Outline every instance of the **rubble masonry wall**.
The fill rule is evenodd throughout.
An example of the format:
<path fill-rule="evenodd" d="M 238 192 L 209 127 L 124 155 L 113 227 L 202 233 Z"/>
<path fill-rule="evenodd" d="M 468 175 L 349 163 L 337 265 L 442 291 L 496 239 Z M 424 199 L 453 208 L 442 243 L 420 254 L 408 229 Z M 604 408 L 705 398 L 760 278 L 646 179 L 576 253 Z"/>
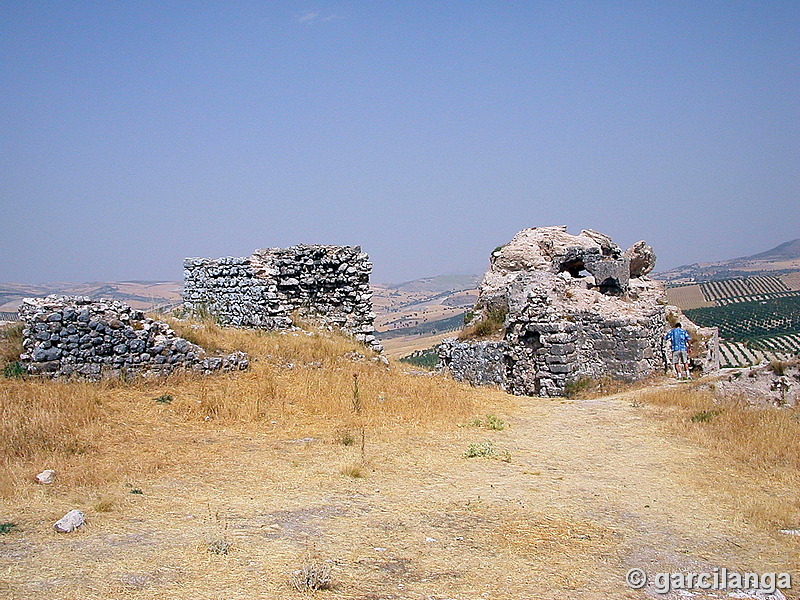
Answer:
<path fill-rule="evenodd" d="M 55 378 L 76 377 L 94 380 L 109 377 L 136 375 L 167 375 L 178 369 L 190 370 L 204 373 L 246 369 L 248 365 L 247 355 L 239 352 L 224 356 L 211 356 L 198 346 L 180 337 L 165 323 L 145 317 L 143 313 L 123 303 L 112 300 L 93 300 L 89 298 L 51 295 L 45 298 L 25 298 L 19 308 L 20 320 L 24 322 L 23 337 L 23 351 L 20 361 L 28 373 Z"/>
<path fill-rule="evenodd" d="M 191 312 L 208 311 L 223 325 L 266 329 L 280 329 L 292 326 L 292 313 L 314 317 L 325 325 L 336 326 L 378 352 L 382 349 L 375 335 L 369 279 L 372 267 L 368 255 L 357 246 L 299 245 L 294 247 L 257 250 L 252 256 L 243 258 L 225 257 L 217 259 L 201 258 L 187 258 L 184 262 L 184 307 Z"/>

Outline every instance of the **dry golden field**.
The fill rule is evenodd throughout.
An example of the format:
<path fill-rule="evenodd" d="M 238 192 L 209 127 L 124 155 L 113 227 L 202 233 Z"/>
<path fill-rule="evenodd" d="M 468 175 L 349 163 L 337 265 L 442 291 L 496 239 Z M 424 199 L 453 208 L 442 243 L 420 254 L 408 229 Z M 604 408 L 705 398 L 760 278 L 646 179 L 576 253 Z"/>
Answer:
<path fill-rule="evenodd" d="M 391 599 L 646 598 L 646 592 L 627 589 L 623 576 L 633 566 L 652 571 L 698 571 L 716 566 L 763 571 L 798 570 L 800 538 L 779 533 L 779 529 L 800 527 L 798 412 L 773 409 L 758 411 L 720 401 L 696 386 L 663 381 L 612 395 L 581 399 L 516 398 L 492 389 L 469 388 L 437 375 L 407 375 L 398 364 L 386 368 L 353 343 L 326 333 L 263 334 L 175 323 L 186 334 L 210 347 L 245 350 L 255 359 L 249 372 L 203 378 L 186 376 L 151 382 L 59 383 L 18 379 L 1 379 L 0 522 L 14 525 L 0 535 L 0 597 L 14 599 L 207 599 L 306 598 L 313 594 L 294 589 L 300 575 L 329 574 L 332 588 L 313 593 L 314 598 Z M 73 507 L 86 513 L 86 525 L 72 534 L 55 534 L 51 524 Z M 34 484 L 33 475 L 47 467 L 59 472 L 54 485 Z M 691 419 L 706 410 L 711 417 Z"/>
<path fill-rule="evenodd" d="M 699 284 L 668 288 L 666 294 L 668 303 L 675 305 L 684 310 L 688 309 L 715 306 L 716 302 L 706 301 Z"/>

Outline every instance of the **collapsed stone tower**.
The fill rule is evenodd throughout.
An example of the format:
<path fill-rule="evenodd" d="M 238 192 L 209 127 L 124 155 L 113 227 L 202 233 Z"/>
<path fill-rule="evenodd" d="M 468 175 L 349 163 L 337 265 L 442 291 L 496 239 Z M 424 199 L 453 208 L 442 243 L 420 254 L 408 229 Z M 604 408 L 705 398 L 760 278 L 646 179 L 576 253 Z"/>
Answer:
<path fill-rule="evenodd" d="M 298 245 L 293 247 L 256 250 L 251 256 L 242 258 L 226 257 L 217 259 L 201 258 L 187 258 L 184 262 L 184 307 L 191 312 L 208 311 L 223 325 L 266 329 L 283 329 L 291 326 L 293 313 L 316 319 L 323 324 L 338 327 L 375 351 L 381 352 L 382 348 L 375 335 L 369 279 L 372 267 L 368 255 L 358 246 Z"/>
<path fill-rule="evenodd" d="M 492 252 L 489 269 L 482 280 L 473 318 L 462 335 L 481 330 L 480 324 L 495 322 L 499 329 L 492 338 L 449 340 L 440 347 L 440 360 L 455 378 L 478 384 L 496 384 L 516 395 L 562 396 L 569 383 L 579 379 L 606 376 L 628 381 L 638 380 L 666 366 L 663 339 L 670 318 L 683 318 L 674 306 L 667 310 L 663 285 L 646 277 L 655 265 L 656 255 L 646 243 L 638 242 L 624 253 L 607 235 L 586 229 L 576 236 L 569 234 L 564 227 L 538 227 L 522 230 L 508 244 Z M 693 363 L 698 370 L 712 370 L 719 367 L 716 329 L 698 328 L 692 324 L 688 328 L 698 351 Z"/>

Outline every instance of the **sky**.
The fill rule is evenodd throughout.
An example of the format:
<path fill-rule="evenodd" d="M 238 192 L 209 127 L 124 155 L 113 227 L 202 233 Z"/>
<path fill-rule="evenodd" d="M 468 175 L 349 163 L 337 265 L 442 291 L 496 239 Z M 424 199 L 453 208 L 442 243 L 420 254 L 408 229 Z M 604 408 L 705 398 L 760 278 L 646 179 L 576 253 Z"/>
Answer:
<path fill-rule="evenodd" d="M 528 226 L 566 225 L 573 234 L 588 227 L 609 234 L 623 248 L 645 238 L 659 255 L 658 270 L 700 261 L 721 260 L 763 251 L 800 235 L 800 1 L 536 1 L 522 2 L 308 1 L 0 1 L 0 281 L 38 283 L 54 281 L 181 280 L 184 256 L 246 256 L 258 248 L 308 243 L 360 245 L 373 258 L 373 281 L 395 282 L 448 273 L 483 273 L 491 251 Z"/>

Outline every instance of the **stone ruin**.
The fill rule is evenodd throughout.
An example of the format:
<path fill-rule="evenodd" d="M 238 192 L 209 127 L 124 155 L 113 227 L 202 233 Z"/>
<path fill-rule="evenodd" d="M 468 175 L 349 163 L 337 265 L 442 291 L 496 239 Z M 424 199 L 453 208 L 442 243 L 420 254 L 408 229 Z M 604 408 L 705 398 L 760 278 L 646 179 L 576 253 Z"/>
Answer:
<path fill-rule="evenodd" d="M 107 377 L 142 375 L 167 375 L 178 369 L 204 373 L 222 371 L 243 370 L 248 367 L 248 358 L 243 352 L 237 352 L 224 356 L 209 355 L 204 349 L 180 337 L 165 323 L 154 320 L 125 304 L 114 300 L 93 300 L 87 297 L 51 295 L 45 298 L 25 298 L 19 308 L 20 320 L 24 322 L 23 337 L 23 352 L 19 360 L 29 374 L 58 378 L 75 377 L 96 380 Z"/>
<path fill-rule="evenodd" d="M 217 259 L 203 258 L 187 258 L 184 262 L 184 307 L 191 313 L 209 312 L 222 325 L 273 330 L 292 327 L 293 315 L 311 318 L 323 325 L 337 327 L 377 352 L 383 350 L 375 335 L 369 278 L 372 267 L 367 254 L 358 246 L 298 245 L 293 247 L 256 250 L 251 256 L 242 258 L 226 257 Z"/>
<path fill-rule="evenodd" d="M 692 366 L 695 371 L 710 372 L 719 368 L 718 336 L 716 328 L 700 328 L 689 322 L 676 307 L 667 307 L 663 285 L 646 276 L 655 267 L 656 253 L 644 242 L 638 242 L 624 252 L 606 235 L 586 229 L 576 236 L 569 234 L 565 227 L 540 227 L 522 230 L 508 244 L 492 252 L 488 270 L 481 283 L 473 317 L 461 337 L 478 323 L 489 319 L 502 320 L 501 330 L 491 339 L 451 339 L 440 345 L 440 364 L 456 378 L 478 385 L 491 383 L 517 395 L 563 396 L 570 385 L 580 379 L 607 376 L 625 381 L 635 381 L 669 367 L 663 337 L 669 325 L 679 319 L 692 337 Z"/>

